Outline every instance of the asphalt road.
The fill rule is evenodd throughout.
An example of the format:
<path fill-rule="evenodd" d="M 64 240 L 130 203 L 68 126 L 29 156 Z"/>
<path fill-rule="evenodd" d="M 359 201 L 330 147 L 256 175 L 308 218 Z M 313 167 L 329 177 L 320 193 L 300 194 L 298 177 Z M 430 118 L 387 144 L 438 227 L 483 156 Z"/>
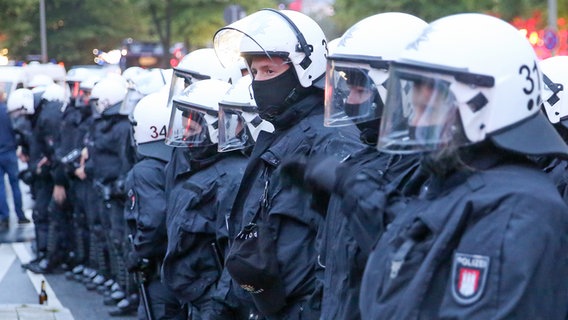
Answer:
<path fill-rule="evenodd" d="M 135 315 L 124 317 L 112 317 L 108 315 L 109 307 L 103 305 L 103 297 L 95 292 L 87 290 L 84 285 L 74 281 L 65 279 L 64 273 L 43 275 L 34 274 L 21 268 L 21 264 L 26 262 L 35 257 L 32 248 L 34 240 L 34 224 L 22 225 L 17 225 L 17 219 L 13 207 L 11 192 L 7 182 L 7 197 L 11 212 L 11 223 L 10 230 L 0 233 L 0 307 L 15 304 L 37 304 L 39 288 L 42 280 L 46 280 L 48 296 L 48 306 L 56 308 L 68 309 L 75 320 L 136 319 Z M 31 209 L 33 205 L 27 186 L 21 183 L 25 213 L 31 219 Z"/>

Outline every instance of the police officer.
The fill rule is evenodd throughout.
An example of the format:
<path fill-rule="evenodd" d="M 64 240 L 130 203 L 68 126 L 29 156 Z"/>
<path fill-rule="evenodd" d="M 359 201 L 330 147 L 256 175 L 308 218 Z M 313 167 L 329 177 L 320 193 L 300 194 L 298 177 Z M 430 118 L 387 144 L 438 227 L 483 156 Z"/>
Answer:
<path fill-rule="evenodd" d="M 100 117 L 94 121 L 94 132 L 88 147 L 89 158 L 86 164 L 85 171 L 88 176 L 92 176 L 99 193 L 101 205 L 99 213 L 102 228 L 98 232 L 98 243 L 106 243 L 109 261 L 106 267 L 104 259 L 99 264 L 99 274 L 87 285 L 87 289 L 94 289 L 101 285 L 111 278 L 118 283 L 122 291 L 114 292 L 111 298 L 116 301 L 120 301 L 126 298 L 128 293 L 134 289 L 126 286 L 129 282 L 128 275 L 124 262 L 123 249 L 126 239 L 124 215 L 123 217 L 125 195 L 124 180 L 135 160 L 128 156 L 135 153 L 131 151 L 132 145 L 131 125 L 128 116 L 120 113 L 121 104 L 126 94 L 126 82 L 122 77 L 109 75 L 94 85 L 90 98 L 95 107 L 96 111 Z M 134 311 L 136 307 L 131 307 L 129 311 Z M 137 302 L 128 305 L 136 306 Z"/>
<path fill-rule="evenodd" d="M 312 159 L 304 165 L 299 161 L 289 160 L 284 165 L 293 177 L 305 173 L 294 181 L 303 182 L 317 190 L 322 189 L 332 194 L 324 225 L 318 236 L 321 240 L 318 263 L 325 266 L 323 280 L 322 319 L 360 319 L 358 300 L 363 271 L 372 246 L 392 218 L 385 212 L 384 193 L 403 190 L 405 181 L 416 171 L 418 159 L 415 155 L 403 156 L 377 152 L 376 146 L 382 113 L 387 94 L 388 64 L 398 56 L 408 43 L 419 35 L 426 25 L 423 20 L 408 14 L 392 12 L 374 15 L 357 22 L 340 38 L 329 57 L 326 77 L 329 93 L 326 97 L 324 122 L 326 126 L 337 127 L 355 124 L 361 130 L 360 139 L 368 147 L 352 155 L 341 163 L 334 159 Z"/>
<path fill-rule="evenodd" d="M 91 92 L 96 82 L 101 79 L 97 76 L 91 76 L 79 83 L 79 91 L 74 100 L 73 116 L 69 116 L 70 121 L 69 126 L 76 126 L 68 129 L 76 133 L 76 139 L 70 139 L 77 143 L 76 147 L 82 149 L 78 162 L 72 161 L 71 166 L 75 167 L 71 181 L 74 190 L 71 196 L 76 205 L 75 209 L 79 216 L 76 234 L 78 247 L 84 248 L 88 254 L 83 264 L 80 263 L 72 269 L 73 279 L 88 284 L 97 274 L 96 270 L 103 269 L 106 264 L 105 247 L 103 242 L 98 241 L 97 236 L 102 229 L 99 215 L 101 203 L 98 191 L 94 185 L 93 177 L 85 174 L 85 163 L 88 158 L 88 146 L 94 134 L 94 120 L 100 116 L 94 110 L 94 106 L 89 102 Z M 85 212 L 86 218 L 85 223 L 81 224 L 80 219 L 81 212 Z M 81 246 L 81 242 L 85 239 L 84 234 L 86 230 L 88 234 L 88 241 Z"/>
<path fill-rule="evenodd" d="M 32 152 L 33 158 L 39 159 L 35 164 L 35 171 L 36 177 L 33 181 L 38 183 L 36 203 L 36 210 L 39 221 L 36 233 L 45 243 L 46 257 L 36 263 L 30 263 L 27 268 L 36 273 L 46 273 L 53 272 L 55 268 L 65 264 L 64 268 L 68 268 L 69 253 L 72 249 L 72 242 L 69 237 L 71 229 L 69 224 L 71 211 L 70 205 L 65 196 L 65 189 L 67 182 L 65 178 L 58 169 L 58 160 L 55 152 L 59 146 L 59 137 L 62 112 L 68 102 L 65 90 L 61 85 L 53 83 L 46 86 L 35 113 L 34 142 Z M 40 209 L 41 205 L 46 205 Z"/>
<path fill-rule="evenodd" d="M 390 205 L 399 207 L 395 218 L 373 249 L 366 266 L 360 297 L 362 319 L 490 319 L 564 319 L 566 314 L 568 263 L 564 258 L 568 239 L 568 209 L 551 180 L 525 155 L 548 155 L 568 156 L 568 148 L 540 111 L 542 77 L 537 58 L 530 44 L 513 26 L 497 18 L 481 14 L 456 14 L 433 21 L 416 40 L 410 44 L 390 67 L 389 90 L 378 145 L 380 150 L 398 153 L 423 153 L 421 164 L 429 176 L 418 195 Z"/>
<path fill-rule="evenodd" d="M 258 238 L 259 254 L 248 256 L 254 260 L 265 253 L 262 264 L 251 264 L 245 253 L 236 249 L 235 240 L 231 244 L 226 264 L 227 270 L 238 285 L 250 293 L 242 297 L 252 301 L 260 313 L 270 319 L 319 319 L 321 294 L 316 279 L 319 272 L 315 245 L 316 233 L 322 222 L 322 215 L 311 208 L 312 196 L 296 186 L 288 186 L 280 177 L 280 163 L 284 157 L 296 155 L 313 156 L 324 155 L 340 159 L 362 147 L 358 140 L 358 130 L 352 126 L 336 130 L 323 127 L 323 84 L 327 52 L 325 35 L 317 24 L 307 16 L 295 11 L 264 9 L 217 31 L 214 40 L 214 45 L 218 55 L 224 61 L 229 61 L 228 52 L 239 52 L 246 60 L 253 76 L 252 89 L 260 117 L 271 122 L 275 128 L 274 133 L 261 132 L 256 143 L 232 209 L 229 224 L 231 238 L 238 236 L 242 240 Z M 261 225 L 265 226 L 256 233 L 247 233 L 250 229 Z M 324 208 L 327 199 L 317 199 Z M 261 238 L 255 235 L 266 234 Z"/>
<path fill-rule="evenodd" d="M 542 108 L 549 120 L 553 125 L 564 141 L 568 141 L 568 129 L 566 121 L 566 117 L 568 114 L 568 100 L 564 89 L 568 84 L 566 76 L 566 72 L 568 69 L 568 57 L 564 56 L 555 56 L 540 61 L 539 65 L 543 73 L 543 99 Z M 567 175 L 568 161 L 561 158 L 553 157 L 540 157 L 538 160 L 546 173 L 552 178 L 564 200 L 568 202 L 568 177 Z"/>
<path fill-rule="evenodd" d="M 181 118 L 171 119 L 170 124 L 179 123 L 184 126 L 176 131 L 173 126 L 168 132 L 175 136 L 178 141 L 182 139 L 186 142 L 189 171 L 177 176 L 169 195 L 168 222 L 168 249 L 163 262 L 163 281 L 185 302 L 189 305 L 192 319 L 230 319 L 235 316 L 226 306 L 212 299 L 212 295 L 217 289 L 217 282 L 223 270 L 224 253 L 227 243 L 227 236 L 225 219 L 230 209 L 247 162 L 247 157 L 238 149 L 222 153 L 218 153 L 219 132 L 218 105 L 230 87 L 229 82 L 213 79 L 207 79 L 192 84 L 179 95 L 173 97 L 173 107 L 183 111 Z M 184 197 L 185 201 L 180 201 L 177 197 Z"/>
<path fill-rule="evenodd" d="M 138 319 L 145 319 L 149 316 L 145 312 L 151 312 L 150 319 L 186 319 L 186 312 L 182 309 L 182 305 L 173 292 L 160 282 L 160 266 L 166 251 L 167 243 L 166 216 L 165 175 L 165 166 L 171 155 L 171 147 L 164 144 L 169 116 L 167 105 L 168 91 L 163 90 L 148 95 L 140 100 L 133 111 L 134 127 L 134 137 L 139 160 L 128 173 L 125 185 L 127 192 L 127 201 L 125 207 L 125 217 L 128 227 L 129 238 L 131 242 L 126 250 L 128 257 L 126 261 L 129 272 L 137 274 L 138 287 L 142 286 L 147 293 L 147 300 L 141 299 L 138 309 Z"/>
<path fill-rule="evenodd" d="M 18 217 L 18 223 L 30 223 L 23 212 L 21 191 L 19 186 L 18 153 L 21 159 L 27 161 L 29 158 L 29 145 L 31 138 L 31 123 L 29 117 L 34 112 L 33 99 L 33 93 L 28 89 L 21 88 L 16 90 L 11 93 L 6 104 L 4 112 L 2 115 L 6 121 L 3 125 L 5 132 L 3 135 L 2 160 L 3 172 L 7 172 L 9 179 L 13 195 L 15 211 Z"/>
<path fill-rule="evenodd" d="M 173 96 L 180 94 L 183 89 L 197 82 L 208 79 L 216 79 L 229 83 L 237 81 L 242 75 L 238 64 L 224 66 L 216 59 L 211 59 L 215 53 L 211 48 L 201 48 L 193 51 L 186 55 L 174 69 L 172 79 L 170 86 L 170 94 L 168 100 L 168 106 L 171 110 L 170 122 L 168 128 L 168 133 L 178 132 L 182 132 L 185 128 L 180 120 L 183 116 L 184 110 L 172 107 L 173 100 Z M 189 178 L 196 169 L 191 163 L 195 152 L 191 152 L 183 134 L 174 135 L 173 134 L 166 136 L 166 143 L 175 147 L 172 154 L 171 158 L 166 167 L 166 192 L 168 199 L 167 216 L 172 216 L 174 211 L 178 211 L 182 208 L 188 207 L 190 198 L 186 197 L 186 191 L 183 187 L 185 180 Z M 228 302 L 227 295 L 220 299 L 223 304 Z M 234 303 L 232 307 L 239 308 Z M 182 277 L 178 281 L 185 281 Z"/>
<path fill-rule="evenodd" d="M 31 119 L 35 111 L 34 104 L 34 93 L 29 89 L 23 87 L 12 92 L 8 98 L 7 105 L 7 111 L 11 119 L 16 141 L 18 147 L 17 154 L 20 160 L 25 163 L 29 162 L 30 150 L 30 145 L 33 137 Z M 31 181 L 22 180 L 28 185 Z"/>

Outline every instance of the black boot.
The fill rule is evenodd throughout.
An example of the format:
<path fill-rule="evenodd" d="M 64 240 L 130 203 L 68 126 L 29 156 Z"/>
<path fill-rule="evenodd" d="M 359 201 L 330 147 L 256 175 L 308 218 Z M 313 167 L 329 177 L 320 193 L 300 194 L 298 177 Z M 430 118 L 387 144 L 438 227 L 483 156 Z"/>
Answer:
<path fill-rule="evenodd" d="M 115 316 L 122 316 L 126 315 L 135 314 L 137 310 L 139 302 L 138 295 L 134 294 L 129 296 L 129 297 L 122 300 L 114 307 L 109 310 L 109 315 L 114 317 Z"/>

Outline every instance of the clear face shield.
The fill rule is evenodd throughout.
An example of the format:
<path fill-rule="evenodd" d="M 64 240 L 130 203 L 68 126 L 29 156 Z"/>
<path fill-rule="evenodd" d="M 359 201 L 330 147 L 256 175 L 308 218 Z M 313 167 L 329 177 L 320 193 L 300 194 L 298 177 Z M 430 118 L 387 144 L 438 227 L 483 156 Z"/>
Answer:
<path fill-rule="evenodd" d="M 137 90 L 136 89 L 134 85 L 130 85 L 123 101 L 122 102 L 121 107 L 119 113 L 123 115 L 131 115 L 136 105 L 144 96 L 144 95 Z"/>
<path fill-rule="evenodd" d="M 382 104 L 381 95 L 386 95 L 386 89 L 380 84 L 376 84 L 372 75 L 376 75 L 381 79 L 386 80 L 388 74 L 386 69 L 379 70 L 371 68 L 368 64 L 331 60 L 333 59 L 328 59 L 326 75 L 324 125 L 330 127 L 346 126 L 369 121 L 380 118 L 382 113 Z"/>
<path fill-rule="evenodd" d="M 303 56 L 303 52 L 290 52 L 281 50 L 289 40 L 284 37 L 284 33 L 291 33 L 290 26 L 287 21 L 273 12 L 266 10 L 260 10 L 217 31 L 214 36 L 213 43 L 216 55 L 223 66 L 228 67 L 242 63 L 241 59 L 245 57 L 258 56 L 279 57 L 287 61 L 291 61 L 297 56 Z M 246 61 L 249 68 L 250 70 L 250 61 Z"/>
<path fill-rule="evenodd" d="M 463 126 L 459 115 L 458 102 L 451 89 L 452 77 L 445 74 L 420 71 L 401 66 L 391 66 L 388 84 L 388 95 L 381 123 L 378 146 L 379 151 L 402 154 L 448 150 L 469 144 L 463 132 Z"/>
<path fill-rule="evenodd" d="M 204 75 L 198 75 L 174 68 L 172 75 L 172 79 L 170 83 L 170 88 L 168 98 L 168 105 L 167 103 L 168 108 L 171 108 L 173 100 L 173 97 L 181 93 L 182 91 L 193 83 L 202 80 L 209 79 L 209 77 Z"/>
<path fill-rule="evenodd" d="M 269 122 L 259 117 L 255 106 L 240 106 L 230 105 L 219 103 L 219 122 L 221 125 L 219 128 L 219 139 L 218 152 L 225 152 L 245 148 L 254 145 L 261 131 L 274 132 L 274 126 Z"/>
<path fill-rule="evenodd" d="M 204 109 L 197 106 L 192 106 L 175 99 L 173 99 L 172 104 L 173 108 L 171 114 L 165 144 L 175 147 L 192 147 L 212 145 L 218 143 L 217 129 L 218 123 L 217 118 L 217 114 L 211 114 Z"/>

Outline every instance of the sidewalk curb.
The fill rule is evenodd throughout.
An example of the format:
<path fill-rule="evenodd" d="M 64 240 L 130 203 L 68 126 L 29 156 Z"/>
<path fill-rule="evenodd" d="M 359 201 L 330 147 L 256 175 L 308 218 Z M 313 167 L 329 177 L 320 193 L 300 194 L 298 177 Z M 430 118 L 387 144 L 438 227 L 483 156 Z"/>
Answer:
<path fill-rule="evenodd" d="M 75 320 L 69 310 L 65 308 L 58 308 L 36 304 L 8 304 L 4 305 L 0 305 L 0 319 L 29 320 Z"/>

